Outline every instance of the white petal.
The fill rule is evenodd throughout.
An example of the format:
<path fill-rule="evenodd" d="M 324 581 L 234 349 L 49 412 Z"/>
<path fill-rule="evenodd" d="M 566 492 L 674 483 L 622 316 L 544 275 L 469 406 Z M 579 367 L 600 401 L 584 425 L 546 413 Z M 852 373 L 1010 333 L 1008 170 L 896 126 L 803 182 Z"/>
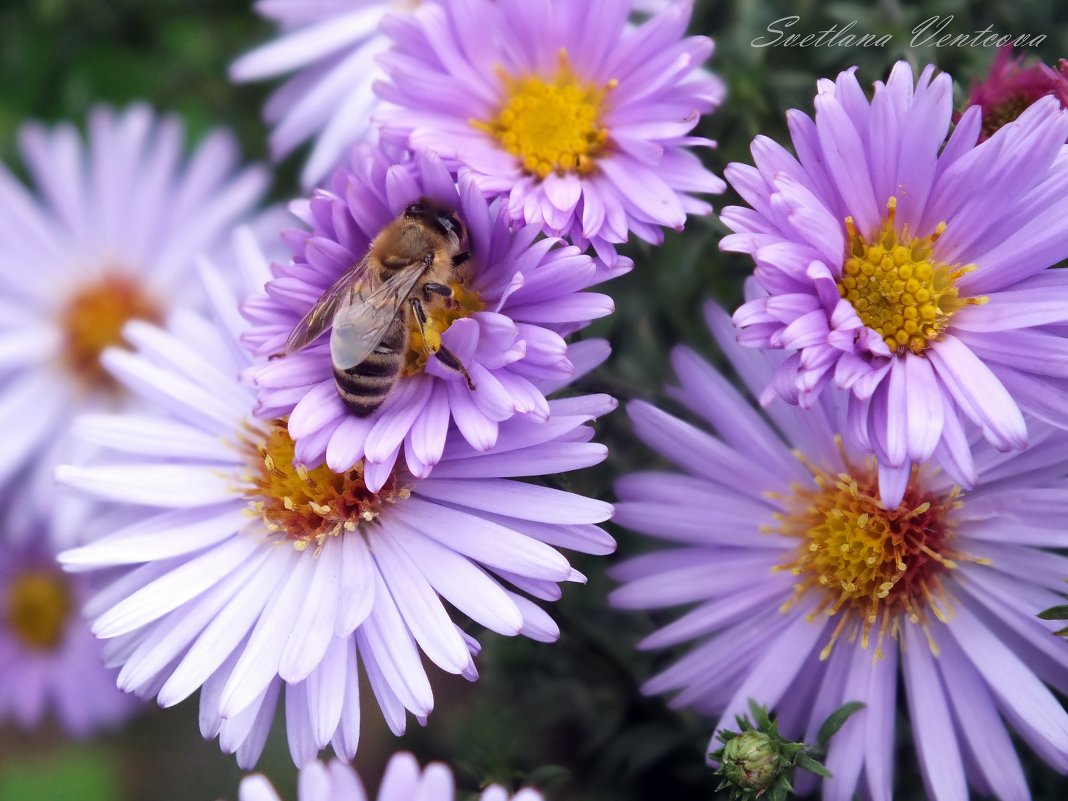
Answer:
<path fill-rule="evenodd" d="M 314 566 L 313 554 L 307 552 L 299 553 L 287 553 L 289 574 L 282 589 L 272 596 L 261 614 L 247 646 L 239 659 L 222 692 L 220 707 L 224 718 L 237 713 L 249 705 L 276 676 L 284 647 L 300 611 L 302 602 L 308 592 Z M 289 550 L 288 544 L 281 544 L 278 550 Z"/>
<path fill-rule="evenodd" d="M 92 627 L 94 634 L 102 638 L 114 637 L 134 630 L 163 616 L 209 589 L 243 563 L 260 545 L 251 537 L 236 537 L 183 564 L 134 593 L 99 617 Z"/>
<path fill-rule="evenodd" d="M 158 694 L 158 702 L 165 707 L 173 706 L 186 698 L 209 679 L 233 654 L 240 653 L 239 647 L 246 638 L 270 599 L 280 591 L 291 563 L 287 553 L 279 549 L 263 549 L 266 561 L 255 559 L 256 571 L 252 576 L 244 568 L 233 576 L 232 598 L 199 635 Z"/>
<path fill-rule="evenodd" d="M 93 467 L 87 468 L 62 465 L 56 468 L 55 475 L 58 482 L 103 499 L 123 503 L 168 508 L 200 507 L 235 499 L 235 479 L 219 472 L 210 465 L 145 463 Z"/>
<path fill-rule="evenodd" d="M 134 523 L 93 543 L 60 554 L 58 560 L 67 570 L 83 570 L 109 566 L 141 563 L 181 556 L 218 543 L 237 532 L 248 523 L 247 505 L 238 501 L 221 505 L 169 511 Z"/>
<path fill-rule="evenodd" d="M 305 680 L 324 657 L 334 635 L 335 618 L 338 610 L 339 583 L 341 575 L 341 547 L 335 536 L 327 540 L 320 551 L 315 556 L 315 569 L 306 596 L 302 599 L 300 611 L 285 646 L 279 667 L 279 675 L 285 681 L 293 683 Z"/>

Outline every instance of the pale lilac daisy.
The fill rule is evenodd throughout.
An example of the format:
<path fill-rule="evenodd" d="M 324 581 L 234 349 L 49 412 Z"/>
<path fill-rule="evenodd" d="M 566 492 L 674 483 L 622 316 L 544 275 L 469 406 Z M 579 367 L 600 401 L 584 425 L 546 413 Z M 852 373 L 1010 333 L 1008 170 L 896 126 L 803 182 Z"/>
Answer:
<path fill-rule="evenodd" d="M 0 523 L 0 611 L 0 722 L 12 722 L 27 730 L 54 719 L 68 735 L 82 738 L 126 720 L 137 709 L 136 701 L 114 687 L 115 673 L 102 665 L 102 643 L 95 639 L 79 613 L 79 605 L 91 594 L 86 576 L 64 575 L 48 550 L 26 542 L 22 532 L 12 532 L 6 519 Z M 23 544 L 12 544 L 9 539 L 17 539 Z"/>
<path fill-rule="evenodd" d="M 719 717 L 716 729 L 731 725 L 750 699 L 774 708 L 785 736 L 814 743 L 820 725 L 841 703 L 859 701 L 865 704 L 833 739 L 825 764 L 834 776 L 823 785 L 824 801 L 850 801 L 856 792 L 871 801 L 892 800 L 897 678 L 902 673 L 917 757 L 931 801 L 967 801 L 969 783 L 981 794 L 1012 801 L 1030 798 L 1023 770 L 1006 725 L 1057 771 L 1068 772 L 1068 715 L 1045 683 L 1068 692 L 1068 643 L 1050 634 L 1059 624 L 1035 616 L 1061 597 L 1068 558 L 1046 549 L 1068 547 L 1063 521 L 1068 504 L 1068 433 L 1039 424 L 1027 453 L 1002 453 L 982 440 L 974 447 L 982 481 L 965 492 L 937 464 L 927 462 L 911 471 L 899 506 L 882 506 L 871 460 L 836 436 L 847 415 L 843 395 L 825 394 L 805 410 L 776 401 L 766 408 L 769 424 L 724 377 L 686 348 L 672 354 L 680 385 L 669 394 L 717 432 L 716 436 L 645 403 L 634 402 L 629 410 L 638 437 L 686 472 L 637 472 L 618 481 L 617 523 L 671 544 L 663 550 L 629 559 L 614 571 L 624 585 L 610 596 L 614 606 L 630 609 L 693 607 L 640 643 L 648 649 L 690 644 L 690 651 L 645 683 L 647 693 L 675 692 L 672 704 Z M 777 354 L 739 348 L 726 313 L 710 306 L 708 324 L 750 393 L 759 394 L 778 366 Z"/>
<path fill-rule="evenodd" d="M 614 408 L 606 395 L 551 400 L 549 422 L 519 416 L 502 424 L 495 450 L 485 454 L 454 433 L 432 478 L 419 480 L 401 467 L 388 472 L 376 493 L 368 489 L 364 462 L 340 473 L 301 464 L 283 420 L 259 422 L 251 417 L 255 398 L 236 378 L 243 360 L 236 340 L 244 326 L 224 283 L 205 270 L 220 326 L 188 313 L 172 321 L 172 333 L 143 323 L 128 324 L 124 335 L 138 351 L 108 350 L 103 361 L 122 384 L 159 407 L 154 416 L 93 416 L 80 423 L 82 435 L 110 448 L 108 459 L 88 467 L 61 467 L 56 477 L 82 492 L 144 513 L 125 527 L 59 557 L 68 570 L 126 567 L 118 578 L 85 606 L 94 634 L 109 641 L 121 688 L 171 707 L 200 689 L 201 729 L 248 768 L 257 761 L 283 693 L 290 751 L 296 764 L 305 765 L 330 743 L 338 755 L 351 760 L 357 748 L 361 713 L 358 673 L 362 667 L 389 727 L 399 735 L 405 730 L 407 710 L 424 722 L 434 703 L 421 654 L 444 670 L 475 680 L 478 642 L 452 622 L 444 602 L 494 632 L 552 642 L 559 630 L 545 611 L 526 596 L 550 602 L 561 596 L 560 582 L 584 582 L 556 547 L 597 554 L 610 553 L 615 543 L 597 524 L 610 516 L 609 504 L 516 479 L 590 466 L 604 460 L 606 448 L 591 442 L 590 420 Z M 593 341 L 573 347 L 572 359 L 585 370 L 606 357 L 606 345 Z"/>
<path fill-rule="evenodd" d="M 280 160 L 310 138 L 316 140 L 301 175 L 302 184 L 310 190 L 342 161 L 352 145 L 374 138 L 370 117 L 379 102 L 373 90 L 374 81 L 383 77 L 375 58 L 388 47 L 388 40 L 379 33 L 379 23 L 389 12 L 404 13 L 418 6 L 420 0 L 261 0 L 255 4 L 255 11 L 279 25 L 278 37 L 239 58 L 230 68 L 231 79 L 240 82 L 257 81 L 293 74 L 269 99 L 264 109 L 265 120 L 272 128 L 270 145 L 273 157 Z"/>
<path fill-rule="evenodd" d="M 31 122 L 20 129 L 19 142 L 34 189 L 28 189 L 0 165 L 0 382 L 5 387 L 0 402 L 0 428 L 5 444 L 5 457 L 0 463 L 0 484 L 26 467 L 31 457 L 46 470 L 69 444 L 63 433 L 72 415 L 79 409 L 122 406 L 123 394 L 100 366 L 99 355 L 107 346 L 119 344 L 122 325 L 129 319 L 161 320 L 174 308 L 198 300 L 190 278 L 197 251 L 214 247 L 228 228 L 251 211 L 267 186 L 267 174 L 258 166 L 239 171 L 235 139 L 225 131 L 211 132 L 186 159 L 183 128 L 177 117 L 157 117 L 147 106 L 135 105 L 120 112 L 97 106 L 90 114 L 85 142 L 70 123 L 48 128 Z"/>
<path fill-rule="evenodd" d="M 252 325 L 244 340 L 255 354 L 266 358 L 282 353 L 288 336 L 321 295 L 364 257 L 373 238 L 411 205 L 424 199 L 455 212 L 467 227 L 470 258 L 457 270 L 453 299 L 424 304 L 432 330 L 467 369 L 475 387 L 473 391 L 460 373 L 443 365 L 437 356 L 427 357 L 418 328 L 414 326 L 404 368 L 383 404 L 368 416 L 359 416 L 344 404 L 336 386 L 328 336 L 303 350 L 261 362 L 249 370 L 248 379 L 259 391 L 258 415 L 270 418 L 286 416 L 300 462 L 343 471 L 366 459 L 370 489 L 379 490 L 399 459 L 414 476 L 425 477 L 441 459 L 451 422 L 470 446 L 485 452 L 497 443 L 501 424 L 517 415 L 545 421 L 551 409 L 538 385 L 540 380 L 567 381 L 574 372 L 563 336 L 613 310 L 612 300 L 604 294 L 578 291 L 600 280 L 592 258 L 553 239 L 537 239 L 536 225 L 512 232 L 498 204 L 489 205 L 471 179 L 461 178 L 458 186 L 436 155 L 392 158 L 381 148 L 361 147 L 353 155 L 350 171 L 338 171 L 329 190 L 318 190 L 309 202 L 294 207 L 309 229 L 284 234 L 294 253 L 293 262 L 274 266 L 275 278 L 243 307 Z"/>
<path fill-rule="evenodd" d="M 422 770 L 412 754 L 405 752 L 395 753 L 388 763 L 376 799 L 382 801 L 455 801 L 456 789 L 452 773 L 446 764 L 432 763 Z M 317 761 L 309 764 L 301 772 L 298 783 L 297 801 L 367 801 L 368 796 L 353 767 L 334 759 L 327 766 Z M 266 778 L 261 775 L 251 775 L 241 781 L 238 801 L 282 801 L 280 797 Z M 478 801 L 542 801 L 542 795 L 533 789 L 524 789 L 513 795 L 499 785 L 490 785 L 478 797 Z"/>
<path fill-rule="evenodd" d="M 379 111 L 383 138 L 434 152 L 463 168 L 487 195 L 504 197 L 514 224 L 534 224 L 585 249 L 591 242 L 608 266 L 625 270 L 614 249 L 632 234 L 655 245 L 663 241 L 663 226 L 682 230 L 688 214 L 710 214 L 711 206 L 696 195 L 723 192 L 725 184 L 705 168 L 690 148 L 714 144 L 691 133 L 702 115 L 712 111 L 724 97 L 723 83 L 700 67 L 712 55 L 713 43 L 708 37 L 684 37 L 694 4 L 687 0 L 672 4 L 639 26 L 629 24 L 632 0 L 580 3 L 567 0 L 476 0 L 421 7 L 415 14 L 387 19 L 381 27 L 395 45 L 381 60 L 392 80 L 377 86 L 378 93 L 392 105 Z"/>
<path fill-rule="evenodd" d="M 756 167 L 732 163 L 726 176 L 751 208 L 725 208 L 722 219 L 735 233 L 722 239 L 721 248 L 750 254 L 756 262 L 756 279 L 767 296 L 753 298 L 734 314 L 743 344 L 793 351 L 780 366 L 763 400 L 775 394 L 809 407 L 829 382 L 850 394 L 847 435 L 879 456 L 881 492 L 890 508 L 903 498 L 912 465 L 935 457 L 962 487 L 974 485 L 977 470 L 964 426 L 969 420 L 1000 450 L 1023 448 L 1029 442 L 1023 412 L 1060 427 L 1068 427 L 1064 325 L 1068 317 L 1068 272 L 1046 269 L 1068 256 L 1068 150 L 1068 114 L 1054 97 L 1042 98 L 983 143 L 976 145 L 982 122 L 979 107 L 968 109 L 947 139 L 953 110 L 951 76 L 926 68 L 916 82 L 908 65 L 901 61 L 868 101 L 852 70 L 819 83 L 815 122 L 798 110 L 787 113 L 797 157 L 765 137 L 755 139 L 752 150 Z"/>

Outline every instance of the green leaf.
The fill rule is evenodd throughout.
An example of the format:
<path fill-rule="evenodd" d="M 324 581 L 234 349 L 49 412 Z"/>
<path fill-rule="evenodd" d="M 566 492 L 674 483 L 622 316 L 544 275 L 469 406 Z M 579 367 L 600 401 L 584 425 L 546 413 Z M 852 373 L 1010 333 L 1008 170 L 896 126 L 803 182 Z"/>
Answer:
<path fill-rule="evenodd" d="M 551 764 L 539 767 L 529 772 L 522 782 L 522 786 L 533 786 L 542 790 L 561 789 L 572 781 L 572 773 L 566 766 Z"/>
<path fill-rule="evenodd" d="M 833 712 L 820 727 L 817 738 L 818 747 L 825 751 L 830 740 L 842 727 L 851 715 L 866 706 L 861 702 L 851 702 L 843 705 Z"/>
<path fill-rule="evenodd" d="M 1068 619 L 1068 604 L 1051 607 L 1051 608 L 1041 612 L 1037 615 L 1040 619 L 1049 620 L 1063 620 Z"/>
<path fill-rule="evenodd" d="M 797 755 L 796 766 L 824 778 L 832 778 L 831 772 L 821 763 L 805 753 L 801 753 Z"/>
<path fill-rule="evenodd" d="M 753 699 L 749 699 L 748 703 L 752 719 L 758 729 L 765 731 L 771 727 L 771 723 L 767 709 L 759 704 Z"/>

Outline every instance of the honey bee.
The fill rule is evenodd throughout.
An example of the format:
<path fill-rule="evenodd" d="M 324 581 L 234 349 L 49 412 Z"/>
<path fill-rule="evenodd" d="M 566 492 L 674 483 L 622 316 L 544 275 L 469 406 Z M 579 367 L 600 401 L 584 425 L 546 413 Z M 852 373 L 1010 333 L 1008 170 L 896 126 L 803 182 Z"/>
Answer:
<path fill-rule="evenodd" d="M 364 258 L 326 290 L 291 333 L 283 351 L 288 354 L 309 346 L 331 327 L 330 349 L 337 392 L 348 409 L 361 418 L 374 413 L 387 398 L 406 362 L 413 322 L 419 328 L 428 357 L 435 354 L 442 365 L 461 374 L 472 392 L 476 387 L 463 363 L 441 343 L 438 331 L 429 326 L 425 304 L 454 301 L 450 281 L 457 277 L 457 269 L 469 260 L 466 229 L 456 215 L 422 200 L 407 207 L 403 214 L 378 233 Z"/>

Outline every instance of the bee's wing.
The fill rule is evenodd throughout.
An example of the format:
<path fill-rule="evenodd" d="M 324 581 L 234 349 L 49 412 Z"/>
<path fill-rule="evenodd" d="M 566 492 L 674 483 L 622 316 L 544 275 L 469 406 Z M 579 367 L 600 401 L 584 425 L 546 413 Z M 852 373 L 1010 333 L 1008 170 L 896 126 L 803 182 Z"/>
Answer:
<path fill-rule="evenodd" d="M 335 367 L 342 370 L 349 369 L 363 362 L 385 336 L 414 287 L 425 271 L 422 262 L 416 262 L 399 271 L 378 287 L 367 293 L 367 286 L 361 286 L 354 295 L 352 301 L 341 305 L 334 316 L 330 343 L 332 360 Z"/>
<path fill-rule="evenodd" d="M 325 291 L 289 335 L 283 353 L 292 353 L 308 346 L 320 337 L 330 326 L 340 306 L 344 303 L 352 303 L 355 295 L 359 290 L 359 284 L 366 274 L 369 258 L 365 257 L 353 268 L 344 274 L 331 286 Z"/>

